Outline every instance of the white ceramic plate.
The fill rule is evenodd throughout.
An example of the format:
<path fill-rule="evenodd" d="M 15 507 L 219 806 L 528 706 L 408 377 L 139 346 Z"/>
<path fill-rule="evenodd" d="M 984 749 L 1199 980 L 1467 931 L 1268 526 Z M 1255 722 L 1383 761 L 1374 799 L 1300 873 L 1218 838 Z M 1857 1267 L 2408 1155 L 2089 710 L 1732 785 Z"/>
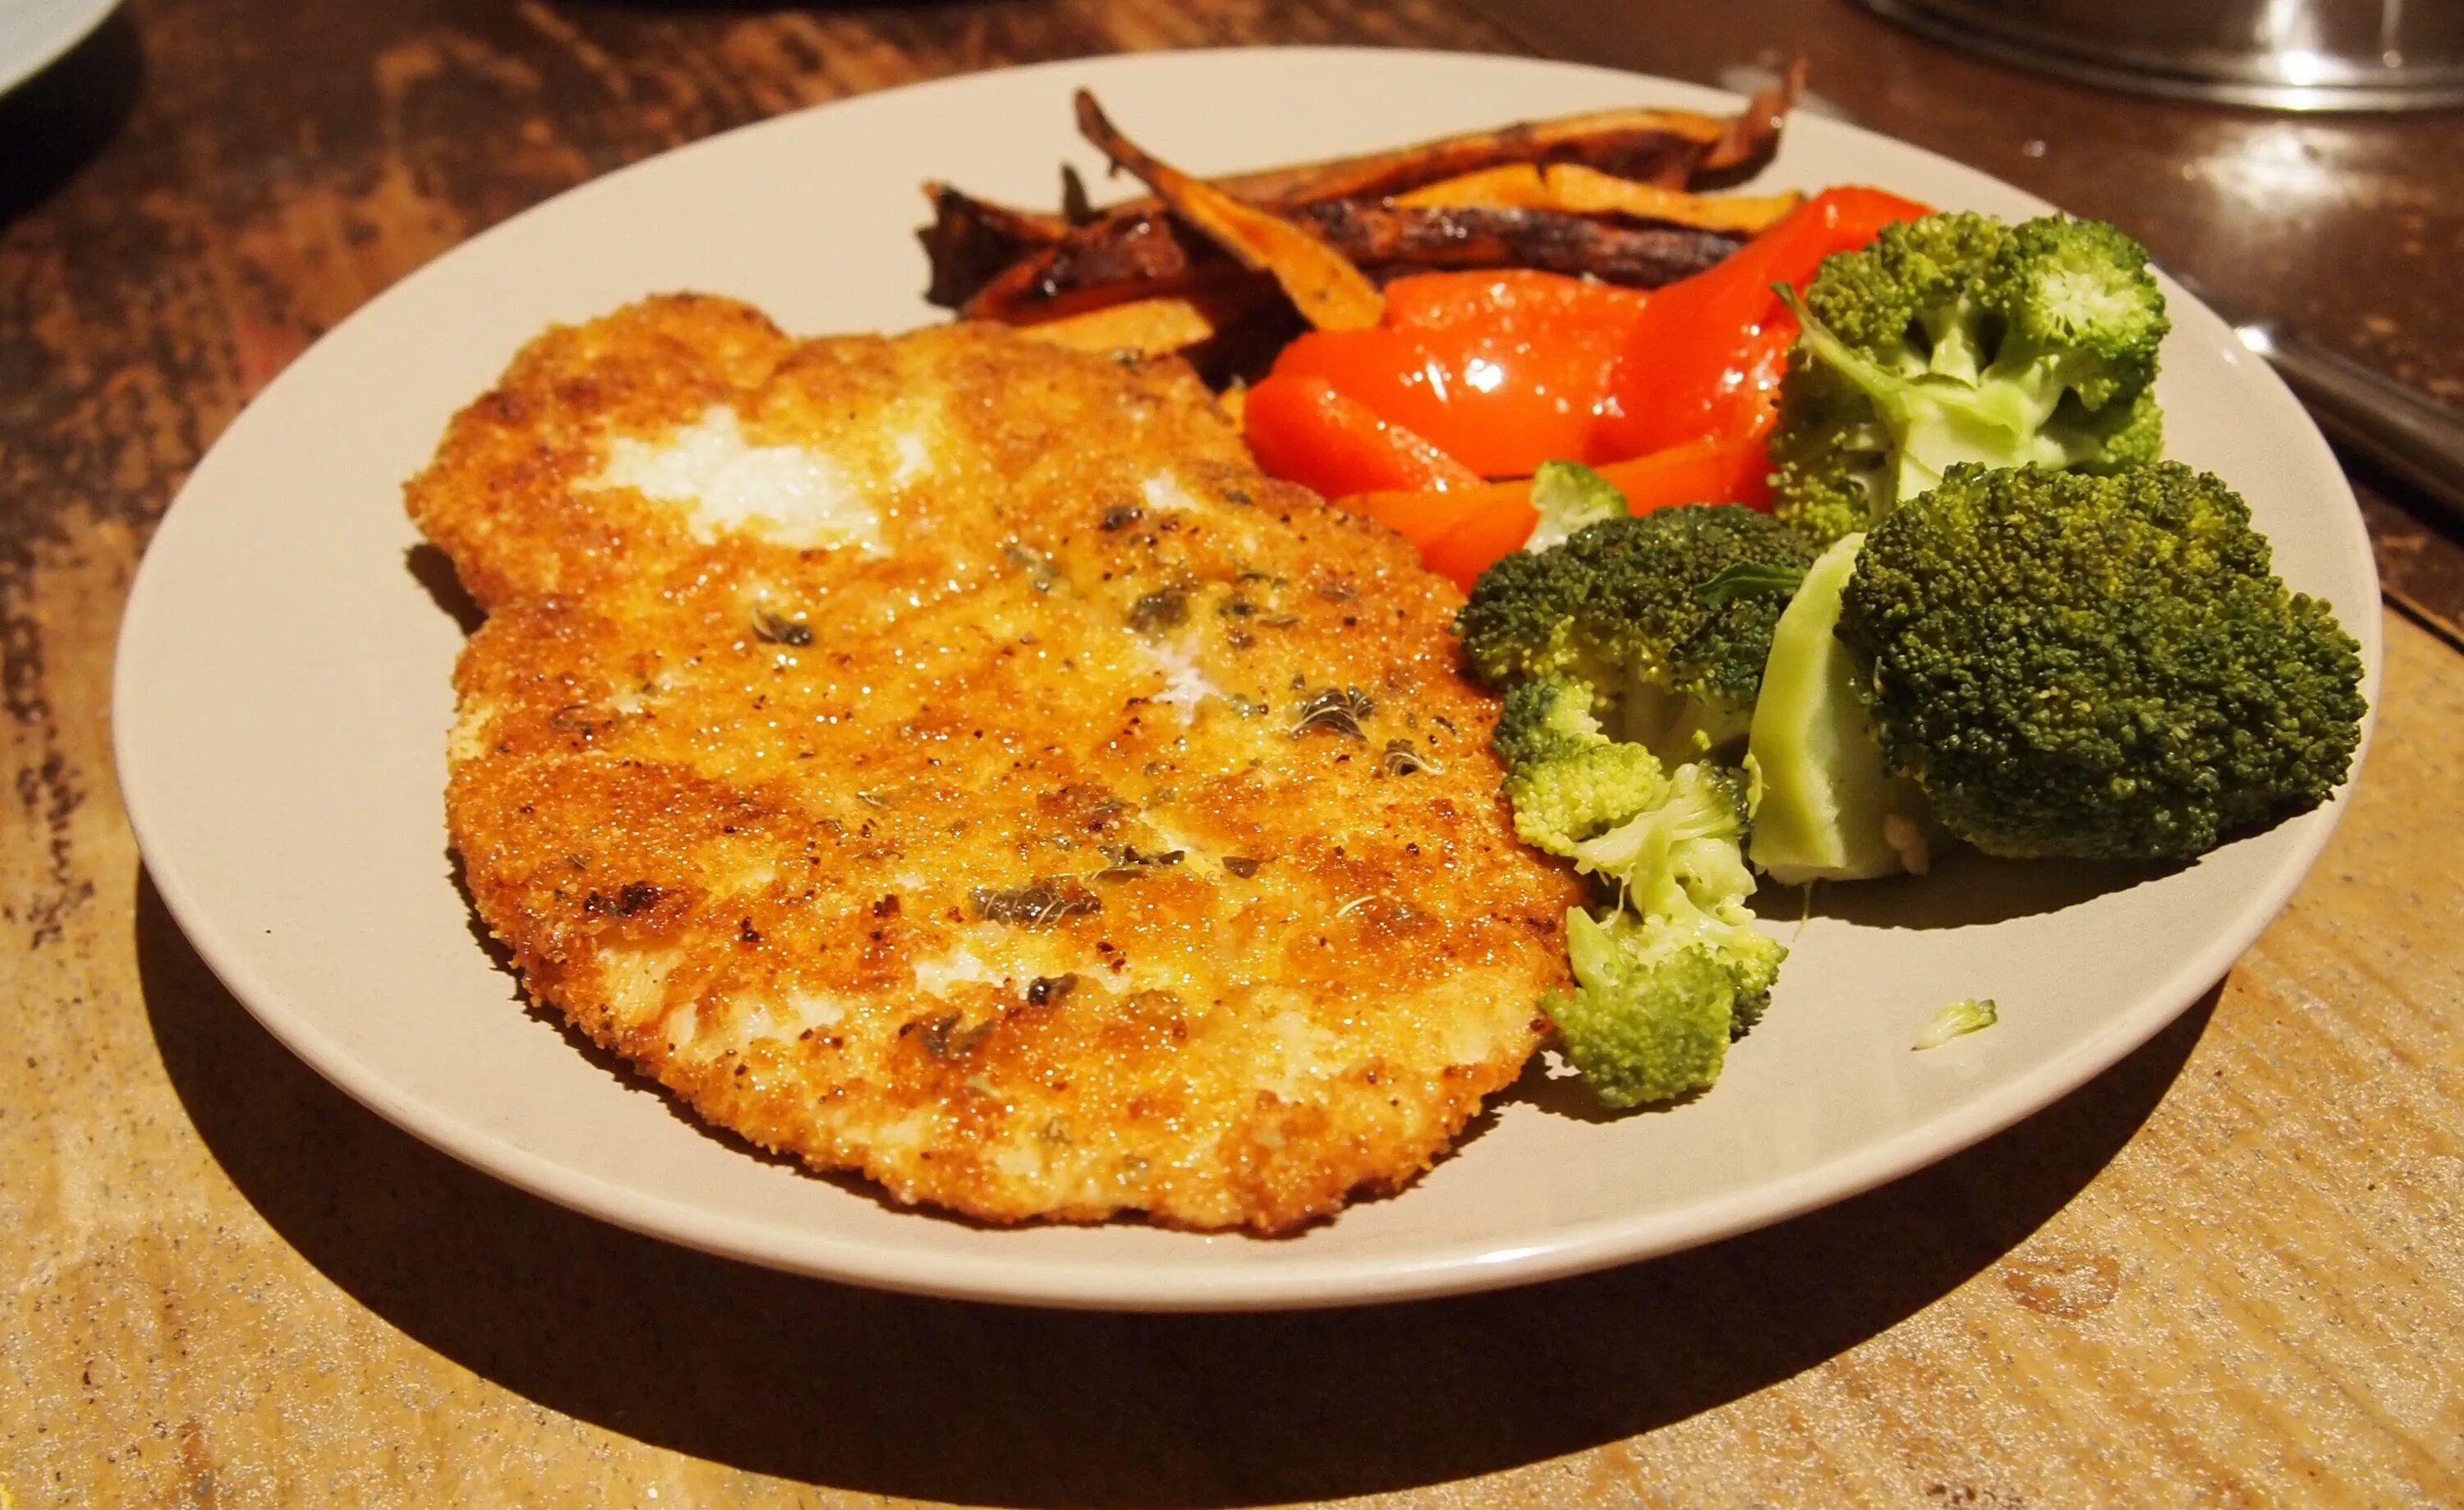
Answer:
<path fill-rule="evenodd" d="M 913 234 L 927 175 L 1024 202 L 1050 198 L 1059 160 L 1099 167 L 1070 130 L 1069 90 L 1089 84 L 1127 129 L 1189 167 L 1217 171 L 1386 145 L 1452 129 L 1634 101 L 1729 110 L 1734 100 L 1686 85 L 1573 65 L 1451 55 L 1312 50 L 1170 55 L 1059 63 L 880 94 L 747 128 L 604 178 L 477 238 L 367 305 L 283 374 L 219 441 L 168 513 L 136 581 L 120 645 L 115 710 L 121 780 L 150 874 L 207 963 L 274 1033 L 349 1093 L 424 1140 L 530 1190 L 629 1228 L 772 1266 L 913 1291 L 1100 1308 L 1306 1306 L 1468 1291 L 1595 1268 L 1699 1243 L 1829 1203 L 1949 1154 L 2038 1109 L 2147 1039 L 2223 974 L 2283 903 L 2330 833 L 2334 807 L 2123 890 L 2074 868 L 1961 860 L 1926 881 L 1850 889 L 1804 928 L 1766 1022 L 1735 1050 L 1715 1092 L 1678 1110 L 1602 1121 L 1571 1114 L 1579 1098 L 1529 1090 L 1417 1187 L 1287 1240 L 1192 1236 L 1130 1225 L 996 1231 L 885 1206 L 699 1131 L 647 1084 L 612 1074 L 518 1004 L 514 983 L 483 951 L 450 873 L 441 806 L 457 627 L 409 574 L 399 483 L 427 458 L 451 411 L 485 389 L 526 337 L 655 290 L 707 289 L 753 300 L 796 331 L 897 328 L 934 320 Z M 2375 571 L 2352 499 L 2331 455 L 2293 399 L 2214 317 L 2179 293 L 2163 390 L 2176 453 L 2245 489 L 2294 587 L 2325 596 L 2365 644 L 2375 692 L 2379 648 Z M 1819 118 L 1798 117 L 1766 184 L 1879 183 L 1938 204 L 2027 215 L 2038 201 L 1946 160 Z M 1908 1046 L 1936 1005 L 1976 994 L 1999 998 L 2000 1026 L 1926 1055 Z"/>
<path fill-rule="evenodd" d="M 116 6 L 118 0 L 0 0 L 0 93 L 5 93 L 55 61 L 100 25 Z"/>

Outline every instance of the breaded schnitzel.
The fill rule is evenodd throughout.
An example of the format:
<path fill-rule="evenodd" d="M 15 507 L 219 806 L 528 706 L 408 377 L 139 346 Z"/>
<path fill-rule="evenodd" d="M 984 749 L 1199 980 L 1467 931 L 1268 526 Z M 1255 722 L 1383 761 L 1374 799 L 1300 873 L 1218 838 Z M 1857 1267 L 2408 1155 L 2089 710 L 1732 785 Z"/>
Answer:
<path fill-rule="evenodd" d="M 1127 365 L 979 326 L 795 343 L 745 305 L 679 296 L 542 335 L 451 426 L 407 505 L 489 615 L 461 658 L 447 811 L 478 914 L 511 948 L 528 989 L 723 1126 L 822 1169 L 859 1169 L 895 1196 L 997 1221 L 1146 1212 L 1176 1226 L 1284 1231 L 1422 1171 L 1534 1049 L 1536 1002 L 1566 971 L 1560 921 L 1574 885 L 1513 839 L 1487 744 L 1493 710 L 1459 677 L 1447 625 L 1461 599 L 1396 537 L 1259 473 L 1210 396 L 1179 364 Z"/>

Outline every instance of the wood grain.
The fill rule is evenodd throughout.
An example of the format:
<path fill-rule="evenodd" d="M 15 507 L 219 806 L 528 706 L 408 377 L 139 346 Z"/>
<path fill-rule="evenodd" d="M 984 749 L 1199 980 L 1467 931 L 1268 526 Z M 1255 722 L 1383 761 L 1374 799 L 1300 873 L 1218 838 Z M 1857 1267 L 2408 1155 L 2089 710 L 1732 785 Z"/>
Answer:
<path fill-rule="evenodd" d="M 935 73 L 1096 50 L 1274 38 L 1506 46 L 1488 24 L 1439 5 L 1133 0 L 777 11 L 724 6 L 143 0 L 67 65 L 0 114 L 0 736 L 11 800 L 0 831 L 0 1508 L 60 1505 L 1221 1505 L 1352 1499 L 1392 1507 L 1863 1505 L 2457 1504 L 2464 1490 L 2464 657 L 2391 614 L 2387 695 L 2368 770 L 2327 857 L 2255 950 L 2188 1017 L 2105 1077 L 2006 1135 L 1902 1183 L 1779 1228 L 1649 1265 L 1501 1296 L 1331 1315 L 1211 1319 L 1064 1316 L 903 1299 L 775 1276 L 613 1232 L 465 1170 L 355 1106 L 272 1042 L 210 977 L 145 885 L 111 781 L 106 707 L 113 628 L 143 539 L 179 480 L 243 401 L 319 332 L 426 258 L 555 189 L 668 144 L 799 103 Z"/>

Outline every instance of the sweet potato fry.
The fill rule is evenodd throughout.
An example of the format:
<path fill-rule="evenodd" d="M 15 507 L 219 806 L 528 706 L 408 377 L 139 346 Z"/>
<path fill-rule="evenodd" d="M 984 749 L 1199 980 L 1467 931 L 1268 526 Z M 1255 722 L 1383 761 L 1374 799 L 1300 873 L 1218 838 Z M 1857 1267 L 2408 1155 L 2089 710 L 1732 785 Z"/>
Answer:
<path fill-rule="evenodd" d="M 1705 195 L 1638 183 L 1578 165 L 1552 165 L 1542 171 L 1552 208 L 1575 214 L 1609 215 L 1751 236 L 1768 228 L 1802 204 L 1805 194 L 1794 190 L 1770 195 Z"/>
<path fill-rule="evenodd" d="M 1128 229 L 1127 235 L 1080 238 L 1028 255 L 1003 271 L 958 306 L 962 318 L 1028 323 L 1067 317 L 1137 300 L 1177 297 L 1206 299 L 1234 290 L 1271 293 L 1275 285 L 1270 276 L 1248 271 L 1197 233 L 1181 228 L 1170 217 L 1159 213 L 1152 223 Z"/>
<path fill-rule="evenodd" d="M 1388 197 L 1484 169 L 1519 165 L 1573 165 L 1671 189 L 1700 189 L 1738 182 L 1762 167 L 1774 152 L 1802 71 L 1795 69 L 1731 119 L 1682 111 L 1623 108 L 1442 138 L 1387 151 L 1227 176 L 1210 182 L 1234 198 L 1285 214 L 1299 205 L 1338 199 Z M 920 233 L 933 257 L 932 297 L 936 303 L 997 319 L 1033 302 L 1032 288 L 1081 289 L 1118 279 L 1148 286 L 1186 267 L 1192 248 L 1178 244 L 1161 201 L 1144 196 L 1101 211 L 1056 216 L 1009 210 L 945 189 L 935 193 L 936 223 Z M 1021 259 L 1063 264 L 1019 274 L 987 299 L 979 297 Z M 1144 297 L 1158 290 L 1142 285 L 1118 297 Z"/>
<path fill-rule="evenodd" d="M 1685 189 L 1704 189 L 1705 173 L 1730 183 L 1769 163 L 1803 80 L 1801 59 L 1783 79 L 1757 95 L 1734 118 L 1648 107 L 1607 110 L 1449 136 L 1379 152 L 1231 175 L 1212 180 L 1216 187 L 1253 202 L 1280 207 L 1328 199 L 1393 196 L 1427 184 L 1484 168 L 1513 164 L 1578 163 L 1624 177 Z"/>
<path fill-rule="evenodd" d="M 1101 353 L 1132 353 L 1150 356 L 1170 354 L 1212 338 L 1218 332 L 1215 324 L 1194 300 L 1174 297 L 1136 300 L 1065 318 L 1017 327 L 1022 335 L 1072 349 Z"/>
<path fill-rule="evenodd" d="M 1477 170 L 1393 196 L 1393 202 L 1400 206 L 1426 207 L 1513 209 L 1555 208 L 1541 168 L 1532 164 L 1513 164 Z"/>
<path fill-rule="evenodd" d="M 1720 140 L 1693 166 L 1690 182 L 1685 187 L 1701 189 L 1725 188 L 1749 178 L 1767 165 L 1774 153 L 1788 114 L 1801 94 L 1808 65 L 1806 57 L 1794 57 L 1779 79 L 1753 96 L 1745 109 L 1729 120 Z"/>
<path fill-rule="evenodd" d="M 1293 215 L 1352 262 L 1380 277 L 1416 270 L 1523 266 L 1573 275 L 1586 274 L 1631 286 L 1657 287 L 1712 265 L 1732 251 L 1740 239 L 1730 233 L 1667 226 L 1632 226 L 1558 211 L 1398 205 L 1380 201 L 1341 201 L 1298 207 Z M 1143 298 L 1182 294 L 1197 280 L 1242 275 L 1239 265 L 1166 213 L 1147 217 L 1101 221 L 1004 269 L 958 306 L 965 317 L 1022 322 Z"/>
<path fill-rule="evenodd" d="M 977 199 L 939 182 L 928 182 L 923 187 L 935 211 L 933 221 L 916 233 L 928 255 L 931 279 L 926 298 L 945 307 L 955 307 L 1020 260 L 1064 240 L 1072 229 L 1065 219 Z"/>
<path fill-rule="evenodd" d="M 1803 202 L 1801 192 L 1766 196 L 1705 196 L 1618 177 L 1578 164 L 1517 165 L 1491 168 L 1425 186 L 1394 198 L 1400 207 L 1540 210 L 1585 215 L 1604 215 L 1706 230 L 1754 234 Z"/>
<path fill-rule="evenodd" d="M 1739 238 L 1722 233 L 1674 227 L 1632 227 L 1559 211 L 1443 207 L 1408 207 L 1381 201 L 1339 201 L 1302 207 L 1295 216 L 1359 265 L 1383 273 L 1421 269 L 1518 267 L 1595 278 L 1630 286 L 1658 287 L 1713 265 L 1735 249 Z"/>
<path fill-rule="evenodd" d="M 983 224 L 988 231 L 1024 245 L 1051 244 L 1065 238 L 1073 228 L 1073 222 L 1065 216 L 1022 209 L 977 198 L 939 181 L 927 181 L 923 187 L 927 197 L 939 209 L 945 207 Z"/>
<path fill-rule="evenodd" d="M 1019 327 L 1025 336 L 1076 349 L 1103 353 L 1158 356 L 1184 351 L 1213 340 L 1255 307 L 1264 291 L 1251 286 L 1210 293 L 1140 299 Z"/>
<path fill-rule="evenodd" d="M 1383 315 L 1383 300 L 1376 288 L 1349 259 L 1308 230 L 1160 162 L 1122 135 L 1105 116 L 1089 92 L 1079 90 L 1075 100 L 1081 131 L 1108 159 L 1146 183 L 1179 216 L 1248 268 L 1269 272 L 1311 325 L 1329 330 L 1375 326 Z"/>
<path fill-rule="evenodd" d="M 1087 233 L 1028 253 L 983 281 L 956 305 L 962 317 L 1018 323 L 1055 318 L 1130 300 L 1183 294 L 1196 280 L 1211 274 L 1242 275 L 1243 270 L 1201 238 L 1181 233 L 1160 211 L 1148 221 L 1089 227 Z"/>

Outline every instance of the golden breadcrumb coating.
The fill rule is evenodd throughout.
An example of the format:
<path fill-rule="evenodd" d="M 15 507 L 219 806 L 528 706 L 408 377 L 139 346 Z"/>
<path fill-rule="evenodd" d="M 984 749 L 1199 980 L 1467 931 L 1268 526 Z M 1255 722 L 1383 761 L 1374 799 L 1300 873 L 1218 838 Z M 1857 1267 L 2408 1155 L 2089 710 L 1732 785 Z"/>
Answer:
<path fill-rule="evenodd" d="M 447 811 L 473 899 L 533 992 L 720 1125 L 819 1168 L 860 1170 L 895 1196 L 999 1222 L 1144 1212 L 1174 1226 L 1286 1231 L 1422 1171 L 1534 1049 L 1536 1002 L 1562 980 L 1570 878 L 1513 840 L 1488 746 L 1492 708 L 1461 679 L 1447 624 L 1461 599 L 1390 533 L 1260 474 L 1209 395 L 1178 363 L 1128 365 L 972 325 L 797 343 L 742 304 L 675 296 L 539 337 L 451 426 L 407 504 L 489 615 L 461 658 Z"/>

